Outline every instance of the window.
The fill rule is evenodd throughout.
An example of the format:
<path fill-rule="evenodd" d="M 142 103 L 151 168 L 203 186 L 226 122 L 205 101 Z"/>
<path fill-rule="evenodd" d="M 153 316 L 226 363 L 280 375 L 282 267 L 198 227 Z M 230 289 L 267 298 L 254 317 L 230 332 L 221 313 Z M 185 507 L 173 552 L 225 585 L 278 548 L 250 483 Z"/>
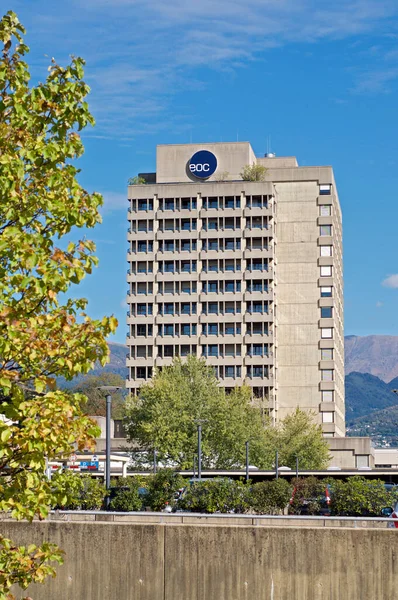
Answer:
<path fill-rule="evenodd" d="M 333 337 L 333 329 L 331 328 L 321 328 L 321 338 L 324 339 L 332 339 Z"/>
<path fill-rule="evenodd" d="M 191 265 L 190 261 L 181 261 L 181 272 L 186 272 L 190 273 L 191 271 Z M 193 263 L 195 262 L 194 260 Z"/>
<path fill-rule="evenodd" d="M 235 372 L 234 366 L 225 366 L 225 371 L 224 371 L 226 379 L 227 378 L 234 378 L 235 376 Z"/>
<path fill-rule="evenodd" d="M 233 281 L 226 281 L 225 284 L 225 292 L 232 292 L 232 294 L 235 290 L 235 282 Z"/>
<path fill-rule="evenodd" d="M 165 324 L 164 327 L 164 335 L 167 336 L 173 336 L 174 334 L 174 326 L 169 324 Z"/>
<path fill-rule="evenodd" d="M 234 302 L 225 302 L 225 313 L 228 314 L 234 314 L 235 312 L 235 306 Z M 236 312 L 238 312 L 237 310 Z"/>
<path fill-rule="evenodd" d="M 208 284 L 208 290 L 207 288 L 208 293 L 217 293 L 218 291 L 218 282 L 213 282 L 209 281 Z"/>
<path fill-rule="evenodd" d="M 175 272 L 174 261 L 164 261 L 164 272 L 167 273 L 173 273 Z M 161 264 L 162 263 L 159 263 L 159 268 Z"/>
<path fill-rule="evenodd" d="M 165 251 L 169 251 L 173 252 L 175 248 L 175 244 L 174 241 L 169 240 L 165 240 L 164 243 L 164 249 Z"/>
<path fill-rule="evenodd" d="M 332 318 L 332 307 L 321 307 L 321 318 Z"/>
<path fill-rule="evenodd" d="M 325 286 L 320 288 L 321 290 L 321 297 L 331 297 L 332 295 L 332 287 Z"/>
<path fill-rule="evenodd" d="M 137 336 L 141 336 L 145 337 L 146 335 L 146 325 L 137 325 Z"/>
<path fill-rule="evenodd" d="M 329 205 L 321 205 L 320 208 L 320 216 L 331 216 L 331 206 Z"/>
<path fill-rule="evenodd" d="M 209 344 L 211 345 L 207 345 L 203 346 L 203 354 L 206 356 L 218 357 L 219 352 L 218 351 L 218 345 L 214 344 Z"/>
<path fill-rule="evenodd" d="M 191 292 L 190 282 L 181 282 L 181 293 L 185 293 L 190 294 Z"/>
<path fill-rule="evenodd" d="M 327 349 L 321 349 L 321 360 L 333 360 L 333 349 L 331 348 Z"/>
<path fill-rule="evenodd" d="M 332 391 L 322 391 L 322 402 L 333 402 L 334 398 L 334 392 Z"/>
<path fill-rule="evenodd" d="M 322 422 L 325 423 L 333 423 L 334 421 L 334 413 L 332 412 L 323 412 L 322 415 Z"/>
<path fill-rule="evenodd" d="M 321 225 L 320 228 L 320 236 L 331 236 L 332 234 L 332 226 L 330 225 Z"/>
<path fill-rule="evenodd" d="M 235 335 L 235 324 L 233 323 L 226 323 L 224 327 L 225 336 L 226 335 Z"/>
<path fill-rule="evenodd" d="M 218 335 L 218 324 L 208 324 L 208 335 Z"/>
<path fill-rule="evenodd" d="M 181 303 L 181 308 L 180 313 L 183 314 L 187 315 L 191 314 L 191 306 L 189 302 L 187 303 Z"/>
<path fill-rule="evenodd" d="M 330 266 L 321 266 L 320 269 L 320 276 L 323 277 L 331 277 L 332 275 L 332 267 Z"/>
<path fill-rule="evenodd" d="M 319 194 L 322 195 L 330 195 L 331 193 L 331 184 L 321 184 L 319 187 Z"/>
<path fill-rule="evenodd" d="M 187 251 L 189 252 L 191 250 L 190 245 L 190 240 L 181 240 L 181 251 Z"/>
<path fill-rule="evenodd" d="M 163 314 L 175 315 L 174 314 L 174 303 L 164 303 L 163 306 Z M 159 305 L 160 311 L 161 311 L 162 304 Z"/>
<path fill-rule="evenodd" d="M 182 324 L 181 327 L 181 335 L 190 335 L 190 325 L 188 324 Z"/>
<path fill-rule="evenodd" d="M 218 198 L 216 197 L 209 197 L 207 203 L 207 208 L 210 209 L 218 209 Z"/>
<path fill-rule="evenodd" d="M 218 250 L 218 240 L 215 240 L 212 239 L 208 240 L 208 250 Z"/>
<path fill-rule="evenodd" d="M 208 230 L 218 230 L 218 222 L 216 218 L 212 218 L 214 219 L 208 219 L 208 223 L 207 226 Z"/>
<path fill-rule="evenodd" d="M 331 257 L 332 255 L 332 246 L 321 246 L 320 249 L 320 253 L 321 257 Z"/>
<path fill-rule="evenodd" d="M 218 314 L 218 303 L 216 302 L 209 302 L 208 305 L 208 313 L 211 314 Z"/>
<path fill-rule="evenodd" d="M 330 382 L 334 380 L 334 371 L 330 369 L 322 369 L 321 372 L 321 380 L 326 382 Z"/>
<path fill-rule="evenodd" d="M 191 220 L 189 219 L 182 219 L 181 222 L 181 230 L 186 231 L 191 231 Z"/>

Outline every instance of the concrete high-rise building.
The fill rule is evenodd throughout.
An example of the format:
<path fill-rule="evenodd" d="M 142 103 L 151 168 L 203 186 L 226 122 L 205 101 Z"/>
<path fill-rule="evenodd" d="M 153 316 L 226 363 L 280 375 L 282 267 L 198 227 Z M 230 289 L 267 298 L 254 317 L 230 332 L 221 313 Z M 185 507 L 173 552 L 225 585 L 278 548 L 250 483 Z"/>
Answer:
<path fill-rule="evenodd" d="M 332 167 L 299 167 L 295 157 L 256 156 L 248 142 L 157 146 L 157 172 L 142 175 L 147 183 L 129 186 L 128 319 L 128 388 L 135 391 L 152 376 L 154 368 L 170 364 L 174 356 L 198 355 L 214 366 L 220 385 L 228 389 L 246 382 L 276 421 L 298 407 L 315 412 L 327 438 L 345 435 L 342 246 L 342 218 Z M 241 173 L 246 165 L 260 165 L 267 168 L 264 181 L 244 181 Z"/>

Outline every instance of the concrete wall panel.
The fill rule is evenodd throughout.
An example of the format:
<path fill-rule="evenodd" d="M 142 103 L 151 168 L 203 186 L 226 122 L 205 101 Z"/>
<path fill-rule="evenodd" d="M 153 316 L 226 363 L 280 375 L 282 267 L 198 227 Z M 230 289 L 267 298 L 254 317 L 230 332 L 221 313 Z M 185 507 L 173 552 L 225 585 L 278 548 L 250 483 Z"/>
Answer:
<path fill-rule="evenodd" d="M 28 591 L 37 600 L 208 600 L 271 600 L 292 598 L 298 600 L 389 600 L 395 598 L 398 585 L 398 571 L 396 567 L 396 531 L 386 529 L 364 529 L 296 527 L 281 527 L 177 525 L 148 525 L 104 523 L 27 523 L 1 522 L 1 532 L 14 538 L 20 543 L 37 542 L 47 539 L 61 543 L 66 551 L 66 564 L 58 569 L 57 577 L 42 586 L 31 586 Z"/>

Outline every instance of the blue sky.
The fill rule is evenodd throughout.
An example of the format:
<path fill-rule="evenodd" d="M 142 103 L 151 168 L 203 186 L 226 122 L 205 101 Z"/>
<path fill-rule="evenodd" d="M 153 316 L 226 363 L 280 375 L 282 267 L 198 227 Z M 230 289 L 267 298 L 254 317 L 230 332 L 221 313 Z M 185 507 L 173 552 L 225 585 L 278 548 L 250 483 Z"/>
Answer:
<path fill-rule="evenodd" d="M 113 313 L 119 318 L 119 329 L 113 341 L 124 342 L 125 332 L 127 179 L 141 171 L 155 171 L 155 144 L 221 141 L 250 141 L 257 155 L 265 153 L 269 135 L 277 155 L 296 155 L 300 165 L 328 164 L 334 167 L 343 213 L 345 276 L 345 334 L 398 334 L 398 128 L 397 105 L 398 77 L 398 0 L 355 0 L 349 1 L 297 0 L 65 0 L 58 2 L 43 0 L 10 0 L 4 10 L 14 9 L 27 29 L 26 41 L 31 48 L 29 61 L 34 79 L 44 79 L 50 57 L 64 64 L 71 53 L 86 58 L 86 79 L 92 90 L 89 101 L 98 125 L 83 135 L 87 151 L 80 162 L 82 185 L 104 194 L 103 224 L 92 232 L 101 266 L 77 290 L 89 299 L 89 312 L 95 317 Z"/>

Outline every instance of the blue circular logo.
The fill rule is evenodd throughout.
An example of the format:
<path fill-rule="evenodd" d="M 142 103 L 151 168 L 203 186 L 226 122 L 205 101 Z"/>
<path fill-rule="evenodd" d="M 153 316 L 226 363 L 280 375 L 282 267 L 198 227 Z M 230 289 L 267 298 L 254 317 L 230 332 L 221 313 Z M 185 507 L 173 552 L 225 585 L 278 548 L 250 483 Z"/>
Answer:
<path fill-rule="evenodd" d="M 207 179 L 216 171 L 217 167 L 217 159 L 215 155 L 209 151 L 205 150 L 202 150 L 195 153 L 191 158 L 189 162 L 189 170 L 191 174 L 197 178 L 202 179 Z"/>

